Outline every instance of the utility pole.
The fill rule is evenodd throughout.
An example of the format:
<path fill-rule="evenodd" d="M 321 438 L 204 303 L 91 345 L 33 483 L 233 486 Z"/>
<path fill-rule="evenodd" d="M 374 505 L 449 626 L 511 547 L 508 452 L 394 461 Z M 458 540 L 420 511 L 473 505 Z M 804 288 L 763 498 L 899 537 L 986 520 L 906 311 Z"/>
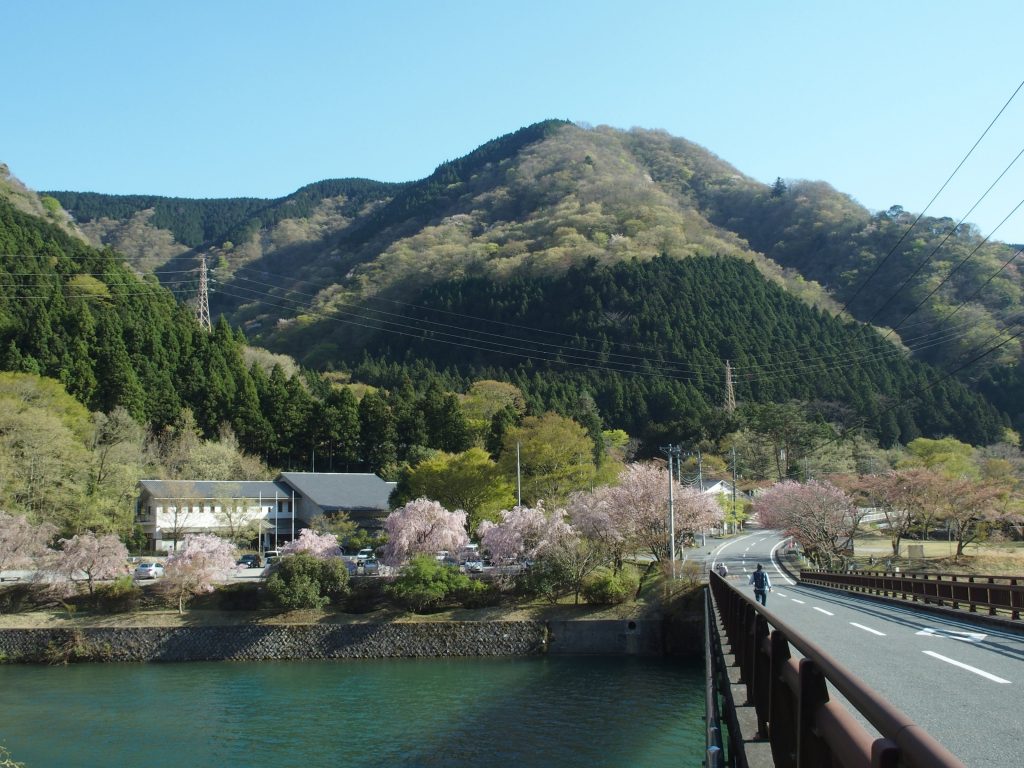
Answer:
<path fill-rule="evenodd" d="M 735 446 L 731 447 L 732 471 L 732 505 L 734 520 L 734 527 L 736 524 L 735 520 L 737 516 L 737 509 L 736 505 L 737 501 L 737 478 L 736 453 Z M 739 532 L 734 528 L 734 533 Z"/>
<path fill-rule="evenodd" d="M 517 496 L 517 506 L 522 507 L 521 482 L 520 446 L 520 444 L 517 440 L 516 449 L 516 474 Z"/>
<path fill-rule="evenodd" d="M 669 522 L 669 550 L 671 566 L 671 577 L 674 582 L 676 578 L 675 528 L 674 511 L 674 488 L 673 461 L 678 462 L 680 454 L 680 447 L 669 444 L 668 446 L 659 448 L 668 458 L 669 504 L 668 502 Z"/>
<path fill-rule="evenodd" d="M 705 490 L 703 486 L 702 453 L 698 448 L 695 452 L 697 457 L 697 487 L 699 492 L 703 494 Z M 701 542 L 700 546 L 704 547 L 706 543 L 705 533 L 703 529 L 700 532 Z M 693 455 L 693 452 L 687 455 Z"/>
<path fill-rule="evenodd" d="M 197 319 L 200 325 L 208 332 L 212 331 L 212 326 L 209 308 L 208 297 L 208 283 L 206 258 L 203 254 L 200 258 L 199 285 L 197 300 L 196 313 Z"/>

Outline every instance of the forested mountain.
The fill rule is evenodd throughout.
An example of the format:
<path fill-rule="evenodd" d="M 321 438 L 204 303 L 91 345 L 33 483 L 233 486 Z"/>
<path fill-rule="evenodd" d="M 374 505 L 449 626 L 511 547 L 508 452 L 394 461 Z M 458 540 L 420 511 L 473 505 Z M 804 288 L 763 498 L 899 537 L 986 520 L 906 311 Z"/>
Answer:
<path fill-rule="evenodd" d="M 1020 345 L 1015 339 L 964 367 L 1006 337 L 997 336 L 1021 308 L 1021 278 L 1008 245 L 984 243 L 972 228 L 943 218 L 916 218 L 896 207 L 874 214 L 823 182 L 757 182 L 697 145 L 661 132 L 581 127 L 561 121 L 546 121 L 489 142 L 461 159 L 444 163 L 428 178 L 400 186 L 353 180 L 319 183 L 281 200 L 190 201 L 52 192 L 87 233 L 114 243 L 128 231 L 164 238 L 165 251 L 141 250 L 132 263 L 185 290 L 180 270 L 193 269 L 198 252 L 212 257 L 212 307 L 269 349 L 286 350 L 313 368 L 345 368 L 361 362 L 365 373 L 396 356 L 417 371 L 445 369 L 455 380 L 485 371 L 513 375 L 540 404 L 566 401 L 559 388 L 591 392 L 609 425 L 627 424 L 652 437 L 665 431 L 668 410 L 687 404 L 690 425 L 720 400 L 724 361 L 775 375 L 736 380 L 739 394 L 754 400 L 816 399 L 847 402 L 885 440 L 951 432 L 975 441 L 992 436 L 999 418 L 986 406 L 947 382 L 920 390 L 942 374 L 907 365 L 895 351 L 902 348 L 973 385 L 984 373 L 986 393 L 1003 407 L 1021 400 Z M 657 365 L 646 375 L 609 371 L 636 391 L 622 407 L 611 384 L 567 359 L 543 362 L 544 376 L 536 376 L 537 353 L 474 349 L 457 359 L 425 329 L 415 307 L 448 301 L 451 326 L 476 326 L 476 318 L 519 324 L 528 337 L 560 332 L 571 338 L 607 335 L 607 344 L 644 343 L 649 357 L 700 363 L 697 375 L 682 378 Z M 690 301 L 709 310 L 678 317 L 672 296 L 642 301 L 659 293 L 653 284 L 634 289 L 615 281 L 655 279 L 629 270 L 657 260 L 658 280 L 693 282 Z M 724 313 L 741 333 L 719 323 L 717 288 L 733 293 L 736 305 L 771 305 L 779 332 L 743 325 L 743 312 Z M 796 319 L 809 305 L 894 329 L 888 338 L 833 321 Z M 885 361 L 853 372 L 833 367 L 826 341 Z M 915 390 L 926 400 L 908 408 L 892 407 Z M 660 258 L 680 264 L 697 259 L 690 272 L 675 274 Z M 583 289 L 601 295 L 600 308 L 580 303 Z M 798 360 L 812 376 L 791 376 L 793 358 Z M 522 291 L 545 295 L 553 304 L 544 308 Z M 651 407 L 664 389 L 671 408 Z M 665 328 L 656 334 L 644 329 L 660 321 Z M 738 273 L 737 258 L 753 265 Z M 590 355 L 592 342 L 575 343 Z M 164 255 L 146 264 L 144 253 Z"/>
<path fill-rule="evenodd" d="M 912 359 L 865 325 L 839 320 L 796 299 L 763 278 L 753 266 L 737 258 L 698 257 L 682 260 L 659 257 L 600 266 L 593 259 L 558 276 L 518 276 L 498 283 L 482 277 L 468 277 L 429 286 L 405 304 L 386 307 L 387 319 L 365 315 L 373 322 L 403 329 L 398 334 L 380 330 L 376 339 L 356 346 L 350 324 L 333 325 L 338 350 L 353 349 L 345 361 L 362 379 L 388 385 L 388 361 L 414 361 L 428 357 L 434 365 L 474 379 L 509 380 L 533 397 L 538 406 L 574 414 L 582 392 L 592 397 L 606 422 L 652 444 L 682 437 L 688 441 L 717 440 L 736 425 L 720 410 L 725 397 L 725 360 L 730 361 L 737 402 L 814 402 L 825 420 L 844 428 L 865 426 L 884 446 L 926 435 L 953 434 L 978 445 L 999 440 L 1003 424 L 1000 413 L 957 382 Z M 361 348 L 377 350 L 378 360 L 358 360 Z"/>
<path fill-rule="evenodd" d="M 42 217 L 15 209 L 9 202 L 0 199 L 0 370 L 48 378 L 56 381 L 4 379 L 24 399 L 24 406 L 51 410 L 69 394 L 96 415 L 125 413 L 159 442 L 165 433 L 175 445 L 232 433 L 230 442 L 281 470 L 314 467 L 360 471 L 389 471 L 413 449 L 462 450 L 469 446 L 467 428 L 453 394 L 442 389 L 445 382 L 439 375 L 418 376 L 419 391 L 399 386 L 388 400 L 373 391 L 358 400 L 350 388 L 333 386 L 324 379 L 303 371 L 286 372 L 280 364 L 247 363 L 245 339 L 221 318 L 210 333 L 200 328 L 190 307 L 180 303 L 151 276 L 140 280 L 114 250 L 93 248 Z M 27 482 L 20 468 L 38 466 L 53 457 L 49 446 L 25 435 L 25 419 L 11 412 L 0 418 L 0 502 L 11 484 Z M 40 392 L 55 393 L 41 404 Z"/>

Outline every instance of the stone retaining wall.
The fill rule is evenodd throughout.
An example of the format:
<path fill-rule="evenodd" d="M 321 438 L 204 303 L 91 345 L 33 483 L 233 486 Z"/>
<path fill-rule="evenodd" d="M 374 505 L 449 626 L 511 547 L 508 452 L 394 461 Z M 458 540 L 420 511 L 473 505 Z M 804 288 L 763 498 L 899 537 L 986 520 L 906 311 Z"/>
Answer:
<path fill-rule="evenodd" d="M 97 661 L 132 662 L 328 659 L 361 658 L 531 655 L 546 651 L 547 628 L 543 622 L 507 622 L 379 623 L 337 625 L 250 625 L 214 627 L 146 628 L 13 629 L 0 631 L 0 657 L 9 662 Z"/>
<path fill-rule="evenodd" d="M 0 629 L 0 662 L 53 663 L 72 661 L 144 662 L 431 657 L 520 656 L 542 654 L 665 655 L 698 656 L 702 651 L 703 625 L 699 614 L 666 623 L 663 619 L 388 623 L 285 625 L 245 625 L 186 627 Z"/>

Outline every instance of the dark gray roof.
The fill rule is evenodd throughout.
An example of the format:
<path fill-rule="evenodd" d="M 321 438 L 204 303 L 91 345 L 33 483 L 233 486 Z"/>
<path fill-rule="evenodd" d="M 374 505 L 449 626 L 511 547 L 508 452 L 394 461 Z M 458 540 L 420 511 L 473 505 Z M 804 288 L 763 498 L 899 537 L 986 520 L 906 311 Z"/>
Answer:
<path fill-rule="evenodd" d="M 298 493 L 323 509 L 328 510 L 357 510 L 362 509 L 385 510 L 389 508 L 388 501 L 390 494 L 397 484 L 392 482 L 386 482 L 373 473 L 329 473 L 283 472 L 278 479 L 295 488 Z"/>
<path fill-rule="evenodd" d="M 279 481 L 245 481 L 177 480 L 141 480 L 139 485 L 143 492 L 154 498 L 163 499 L 224 499 L 229 498 L 261 499 L 290 498 L 293 489 Z"/>

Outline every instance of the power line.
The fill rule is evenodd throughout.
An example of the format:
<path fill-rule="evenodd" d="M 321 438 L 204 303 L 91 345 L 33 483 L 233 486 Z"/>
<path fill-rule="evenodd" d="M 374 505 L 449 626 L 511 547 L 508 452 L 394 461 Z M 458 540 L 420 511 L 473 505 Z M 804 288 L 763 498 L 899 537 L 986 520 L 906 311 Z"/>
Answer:
<path fill-rule="evenodd" d="M 897 250 L 909 233 L 913 230 L 970 157 L 978 146 L 1024 86 L 1024 81 L 1022 81 L 985 129 L 943 184 L 913 222 L 903 233 L 897 242 L 856 290 L 853 295 L 842 306 L 840 313 L 845 311 Z"/>

